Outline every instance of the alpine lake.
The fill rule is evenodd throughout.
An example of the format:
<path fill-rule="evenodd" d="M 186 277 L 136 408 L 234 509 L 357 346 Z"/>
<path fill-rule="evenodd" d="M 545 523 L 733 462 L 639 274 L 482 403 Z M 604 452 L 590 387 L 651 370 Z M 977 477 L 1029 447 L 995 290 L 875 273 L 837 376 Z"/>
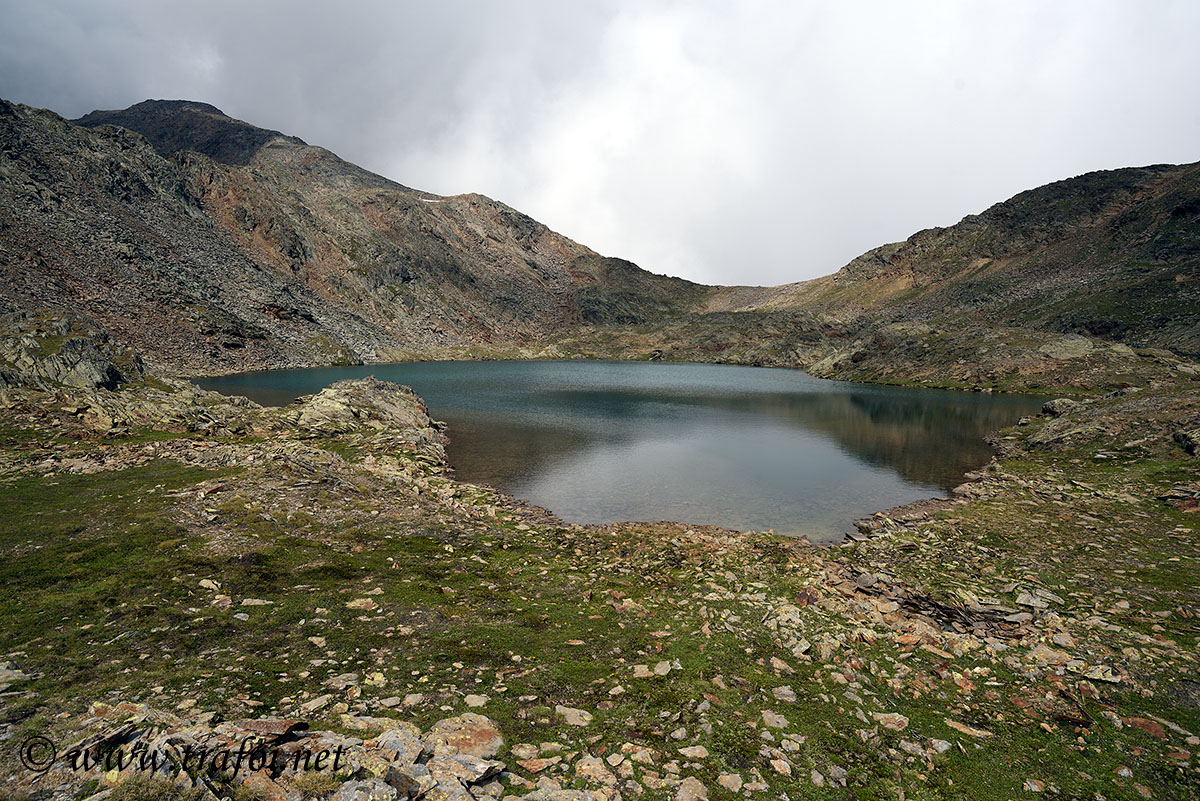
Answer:
<path fill-rule="evenodd" d="M 459 361 L 277 370 L 194 380 L 205 389 L 249 398 L 265 405 L 282 405 L 339 380 L 371 376 L 411 386 L 425 401 L 433 418 L 447 423 L 449 463 L 457 480 L 487 485 L 549 510 L 568 523 L 595 524 L 623 521 L 673 521 L 807 537 L 815 543 L 838 543 L 857 517 L 945 493 L 963 481 L 963 474 L 986 464 L 993 453 L 984 436 L 1039 411 L 1042 398 L 868 385 L 817 379 L 797 370 L 688 363 L 573 361 Z"/>

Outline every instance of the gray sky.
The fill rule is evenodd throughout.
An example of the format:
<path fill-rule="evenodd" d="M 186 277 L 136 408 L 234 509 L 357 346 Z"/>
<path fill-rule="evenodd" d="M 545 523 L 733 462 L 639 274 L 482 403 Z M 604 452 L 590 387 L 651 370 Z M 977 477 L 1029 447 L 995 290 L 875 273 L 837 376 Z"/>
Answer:
<path fill-rule="evenodd" d="M 606 255 L 626 257 L 648 269 L 711 283 L 775 284 L 828 274 L 867 249 L 931 226 L 947 225 L 1027 188 L 1095 169 L 1200 159 L 1200 4 L 1193 0 L 1050 2 L 654 2 L 650 0 L 306 3 L 145 0 L 107 3 L 0 0 L 0 96 L 75 117 L 97 108 L 122 108 L 147 98 L 204 100 L 248 122 L 290 133 L 409 186 L 444 194 L 477 191 L 504 201 Z"/>

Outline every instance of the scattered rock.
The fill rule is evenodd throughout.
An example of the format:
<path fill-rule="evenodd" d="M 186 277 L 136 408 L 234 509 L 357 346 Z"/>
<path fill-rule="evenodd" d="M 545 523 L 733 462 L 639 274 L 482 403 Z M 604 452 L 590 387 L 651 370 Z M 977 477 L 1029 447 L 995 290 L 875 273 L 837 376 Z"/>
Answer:
<path fill-rule="evenodd" d="M 909 724 L 909 719 L 901 714 L 895 713 L 887 713 L 873 712 L 872 716 L 882 727 L 895 731 L 900 731 L 905 729 Z"/>
<path fill-rule="evenodd" d="M 331 797 L 330 801 L 395 801 L 398 797 L 397 790 L 380 778 L 371 778 L 360 781 L 352 780 L 347 782 Z"/>
<path fill-rule="evenodd" d="M 1080 406 L 1080 402 L 1066 398 L 1059 398 L 1045 403 L 1042 408 L 1042 412 L 1047 415 L 1054 417 L 1062 415 Z"/>
<path fill-rule="evenodd" d="M 618 782 L 616 776 L 612 773 L 601 759 L 589 756 L 580 758 L 575 765 L 576 775 L 591 783 L 614 788 Z"/>
<path fill-rule="evenodd" d="M 1166 739 L 1166 733 L 1164 727 L 1155 721 L 1140 717 L 1126 717 L 1122 719 L 1125 725 L 1136 728 L 1158 739 Z"/>
<path fill-rule="evenodd" d="M 418 762 L 427 751 L 427 746 L 421 735 L 420 731 L 413 725 L 405 723 L 393 722 L 395 727 L 383 732 L 375 739 L 376 747 L 390 755 L 393 761 L 399 764 L 412 764 Z"/>
<path fill-rule="evenodd" d="M 536 774 L 562 761 L 562 757 L 558 756 L 554 756 L 546 758 L 520 759 L 516 763 L 531 773 Z"/>
<path fill-rule="evenodd" d="M 332 699 L 331 695 L 326 694 L 314 698 L 300 705 L 300 710 L 307 715 L 311 715 L 328 705 Z"/>
<path fill-rule="evenodd" d="M 989 738 L 993 736 L 992 732 L 985 730 L 969 726 L 949 718 L 945 718 L 944 721 L 948 726 L 966 735 L 978 738 Z"/>
<path fill-rule="evenodd" d="M 435 756 L 426 762 L 425 766 L 438 784 L 453 784 L 456 780 L 464 785 L 481 782 L 500 772 L 504 767 L 503 763 L 493 760 L 489 760 L 462 753 Z"/>
<path fill-rule="evenodd" d="M 1115 672 L 1110 666 L 1104 665 L 1097 665 L 1085 672 L 1083 677 L 1093 680 L 1116 684 L 1122 682 L 1122 677 Z"/>
<path fill-rule="evenodd" d="M 1034 661 L 1040 664 L 1056 665 L 1062 665 L 1070 661 L 1070 656 L 1064 652 L 1056 650 L 1044 644 L 1039 644 L 1029 652 L 1029 658 Z"/>
<path fill-rule="evenodd" d="M 685 778 L 681 781 L 676 794 L 676 801 L 707 801 L 708 797 L 707 788 L 696 778 L 690 776 Z"/>
<path fill-rule="evenodd" d="M 555 708 L 556 713 L 563 718 L 567 725 L 580 727 L 587 726 L 592 722 L 593 718 L 592 714 L 583 710 L 561 705 L 557 705 Z"/>
<path fill-rule="evenodd" d="M 777 687 L 772 689 L 772 693 L 776 699 L 790 703 L 797 703 L 797 696 L 793 689 L 788 685 Z"/>
<path fill-rule="evenodd" d="M 770 728 L 776 728 L 781 729 L 786 728 L 790 725 L 788 720 L 783 716 L 769 710 L 763 710 L 761 714 L 762 721 L 764 725 Z"/>

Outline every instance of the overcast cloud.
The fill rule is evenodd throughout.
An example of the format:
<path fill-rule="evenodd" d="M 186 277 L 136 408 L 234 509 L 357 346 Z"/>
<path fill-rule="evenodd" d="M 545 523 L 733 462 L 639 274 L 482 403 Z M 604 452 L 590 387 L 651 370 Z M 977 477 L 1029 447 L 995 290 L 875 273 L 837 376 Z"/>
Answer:
<path fill-rule="evenodd" d="M 627 257 L 648 269 L 711 283 L 775 284 L 828 274 L 864 250 L 934 225 L 949 225 L 1023 189 L 1095 169 L 1200 159 L 1200 2 L 1143 2 L 735 2 L 359 2 L 38 2 L 0 0 L 0 96 L 75 117 L 97 108 L 121 108 L 147 98 L 199 99 L 255 124 L 291 133 L 407 185 L 443 194 L 477 191 L 502 200 L 606 255 Z"/>

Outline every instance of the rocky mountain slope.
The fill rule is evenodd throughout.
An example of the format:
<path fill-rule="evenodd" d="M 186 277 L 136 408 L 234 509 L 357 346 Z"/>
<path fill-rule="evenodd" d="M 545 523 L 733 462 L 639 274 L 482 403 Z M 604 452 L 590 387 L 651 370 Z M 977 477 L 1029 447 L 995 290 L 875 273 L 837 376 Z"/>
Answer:
<path fill-rule="evenodd" d="M 651 275 L 624 261 L 604 258 L 505 205 L 479 195 L 439 197 L 390 182 L 297 139 L 230 119 L 209 105 L 149 100 L 123 112 L 95 112 L 73 124 L 48 111 L 0 103 L 0 267 L 5 279 L 0 304 L 10 310 L 49 307 L 83 313 L 100 322 L 124 342 L 138 346 L 151 363 L 180 371 L 210 372 L 259 367 L 394 359 L 438 347 L 463 347 L 494 341 L 523 342 L 566 324 L 632 322 L 668 313 L 707 291 L 688 282 Z"/>
<path fill-rule="evenodd" d="M 655 347 L 671 358 L 802 366 L 817 375 L 863 380 L 998 389 L 1069 388 L 1086 391 L 1141 384 L 1169 373 L 1195 377 L 1200 349 L 1200 164 L 1098 171 L 1030 190 L 948 228 L 924 230 L 903 241 L 871 250 L 828 277 L 779 287 L 726 287 L 707 295 L 702 312 L 616 332 L 578 329 L 561 334 L 556 344 L 564 352 L 631 357 Z"/>
<path fill-rule="evenodd" d="M 657 358 L 799 366 L 820 375 L 877 381 L 1002 389 L 1108 389 L 1190 371 L 1200 348 L 1200 164 L 1122 169 L 1088 174 L 1022 193 L 946 229 L 930 229 L 866 253 L 828 277 L 780 287 L 706 287 L 649 273 L 621 259 L 603 257 L 503 204 L 479 195 L 438 196 L 393 183 L 293 137 L 229 118 L 210 105 L 185 101 L 147 101 L 121 111 L 96 111 L 70 124 L 51 112 L 0 104 L 0 311 L 51 308 L 85 315 L 140 351 L 151 366 L 177 373 L 206 373 L 281 366 L 449 357 L 568 357 Z"/>
<path fill-rule="evenodd" d="M 963 326 L 983 323 L 1105 338 L 1128 344 L 1150 344 L 1190 355 L 1200 354 L 1200 163 L 1180 166 L 1167 165 L 1094 172 L 1024 192 L 950 227 L 920 231 L 904 242 L 888 244 L 865 253 L 829 277 L 778 288 L 766 295 L 743 297 L 734 291 L 718 305 L 727 309 L 822 309 L 873 314 L 880 322 L 918 321 Z"/>

